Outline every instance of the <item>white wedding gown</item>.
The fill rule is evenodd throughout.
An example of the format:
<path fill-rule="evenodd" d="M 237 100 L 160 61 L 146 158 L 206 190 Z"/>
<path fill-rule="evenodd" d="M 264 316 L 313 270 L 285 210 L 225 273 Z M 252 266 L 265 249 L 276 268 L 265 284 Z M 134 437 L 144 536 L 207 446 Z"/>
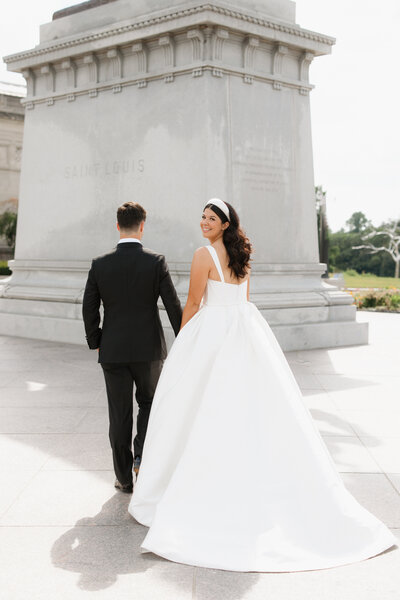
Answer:
<path fill-rule="evenodd" d="M 222 281 L 209 280 L 201 309 L 183 328 L 174 343 L 164 366 L 153 402 L 139 475 L 128 510 L 137 521 L 150 528 L 141 548 L 180 563 L 236 571 L 277 572 L 321 569 L 350 563 L 371 557 L 396 544 L 396 539 L 384 524 L 362 507 L 346 489 L 307 408 L 289 366 L 270 328 L 255 306 L 247 300 L 247 281 L 239 285 L 226 283 L 214 247 L 209 249 Z"/>

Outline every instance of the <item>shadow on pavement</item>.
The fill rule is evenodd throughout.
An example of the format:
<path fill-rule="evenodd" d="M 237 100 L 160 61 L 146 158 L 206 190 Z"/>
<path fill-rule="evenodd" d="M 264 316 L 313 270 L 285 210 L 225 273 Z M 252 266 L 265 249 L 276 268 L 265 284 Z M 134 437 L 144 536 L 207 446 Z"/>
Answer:
<path fill-rule="evenodd" d="M 146 534 L 146 528 L 138 524 L 130 517 L 123 518 L 123 514 L 127 516 L 127 509 L 131 496 L 117 493 L 104 504 L 100 512 L 93 517 L 83 518 L 77 521 L 74 527 L 62 535 L 54 544 L 51 550 L 51 558 L 54 566 L 66 570 L 81 574 L 77 587 L 89 591 L 96 591 L 110 587 L 116 582 L 119 575 L 141 573 L 158 564 L 167 561 L 152 554 L 141 554 L 140 545 Z M 116 520 L 121 525 L 109 524 Z"/>

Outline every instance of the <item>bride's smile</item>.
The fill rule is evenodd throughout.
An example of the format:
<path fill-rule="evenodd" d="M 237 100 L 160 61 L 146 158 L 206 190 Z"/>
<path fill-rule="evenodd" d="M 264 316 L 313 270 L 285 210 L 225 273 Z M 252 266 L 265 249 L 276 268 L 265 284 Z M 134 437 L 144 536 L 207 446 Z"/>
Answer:
<path fill-rule="evenodd" d="M 210 240 L 211 244 L 212 243 L 222 236 L 225 229 L 226 229 L 227 225 L 224 225 L 219 217 L 210 208 L 206 208 L 203 213 L 201 219 L 200 226 L 204 237 Z"/>

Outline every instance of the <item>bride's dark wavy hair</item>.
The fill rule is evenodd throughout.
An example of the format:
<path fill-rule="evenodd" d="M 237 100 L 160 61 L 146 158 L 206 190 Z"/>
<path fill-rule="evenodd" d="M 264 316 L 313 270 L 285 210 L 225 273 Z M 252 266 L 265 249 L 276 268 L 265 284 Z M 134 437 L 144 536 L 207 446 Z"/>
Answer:
<path fill-rule="evenodd" d="M 229 261 L 228 265 L 234 275 L 239 279 L 244 278 L 247 274 L 251 258 L 252 246 L 249 240 L 240 226 L 240 222 L 238 214 L 231 204 L 225 202 L 229 209 L 230 216 L 229 227 L 223 231 L 223 241 L 229 257 Z M 211 203 L 204 206 L 214 211 L 224 223 L 229 221 L 223 212 Z"/>

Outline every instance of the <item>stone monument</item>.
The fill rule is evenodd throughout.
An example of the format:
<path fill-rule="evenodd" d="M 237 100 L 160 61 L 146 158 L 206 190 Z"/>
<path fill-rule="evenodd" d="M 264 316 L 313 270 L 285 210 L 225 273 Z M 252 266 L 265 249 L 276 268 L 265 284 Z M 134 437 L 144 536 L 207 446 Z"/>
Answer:
<path fill-rule="evenodd" d="M 130 199 L 143 203 L 148 212 L 144 244 L 166 255 L 178 291 L 184 301 L 188 286 L 190 262 L 194 249 L 204 243 L 199 228 L 201 212 L 208 198 L 217 196 L 234 204 L 255 247 L 251 297 L 273 328 L 284 350 L 364 343 L 367 339 L 366 325 L 356 323 L 352 298 L 320 280 L 325 267 L 318 260 L 309 97 L 309 66 L 314 58 L 330 52 L 334 39 L 301 28 L 295 21 L 295 3 L 287 0 L 98 0 L 80 4 L 55 13 L 52 22 L 41 26 L 39 46 L 6 58 L 8 69 L 23 73 L 28 85 L 21 179 L 20 207 L 15 260 L 11 264 L 13 274 L 0 290 L 0 333 L 84 344 L 81 310 L 82 295 L 91 258 L 107 251 L 116 244 L 115 213 L 119 204 Z"/>

